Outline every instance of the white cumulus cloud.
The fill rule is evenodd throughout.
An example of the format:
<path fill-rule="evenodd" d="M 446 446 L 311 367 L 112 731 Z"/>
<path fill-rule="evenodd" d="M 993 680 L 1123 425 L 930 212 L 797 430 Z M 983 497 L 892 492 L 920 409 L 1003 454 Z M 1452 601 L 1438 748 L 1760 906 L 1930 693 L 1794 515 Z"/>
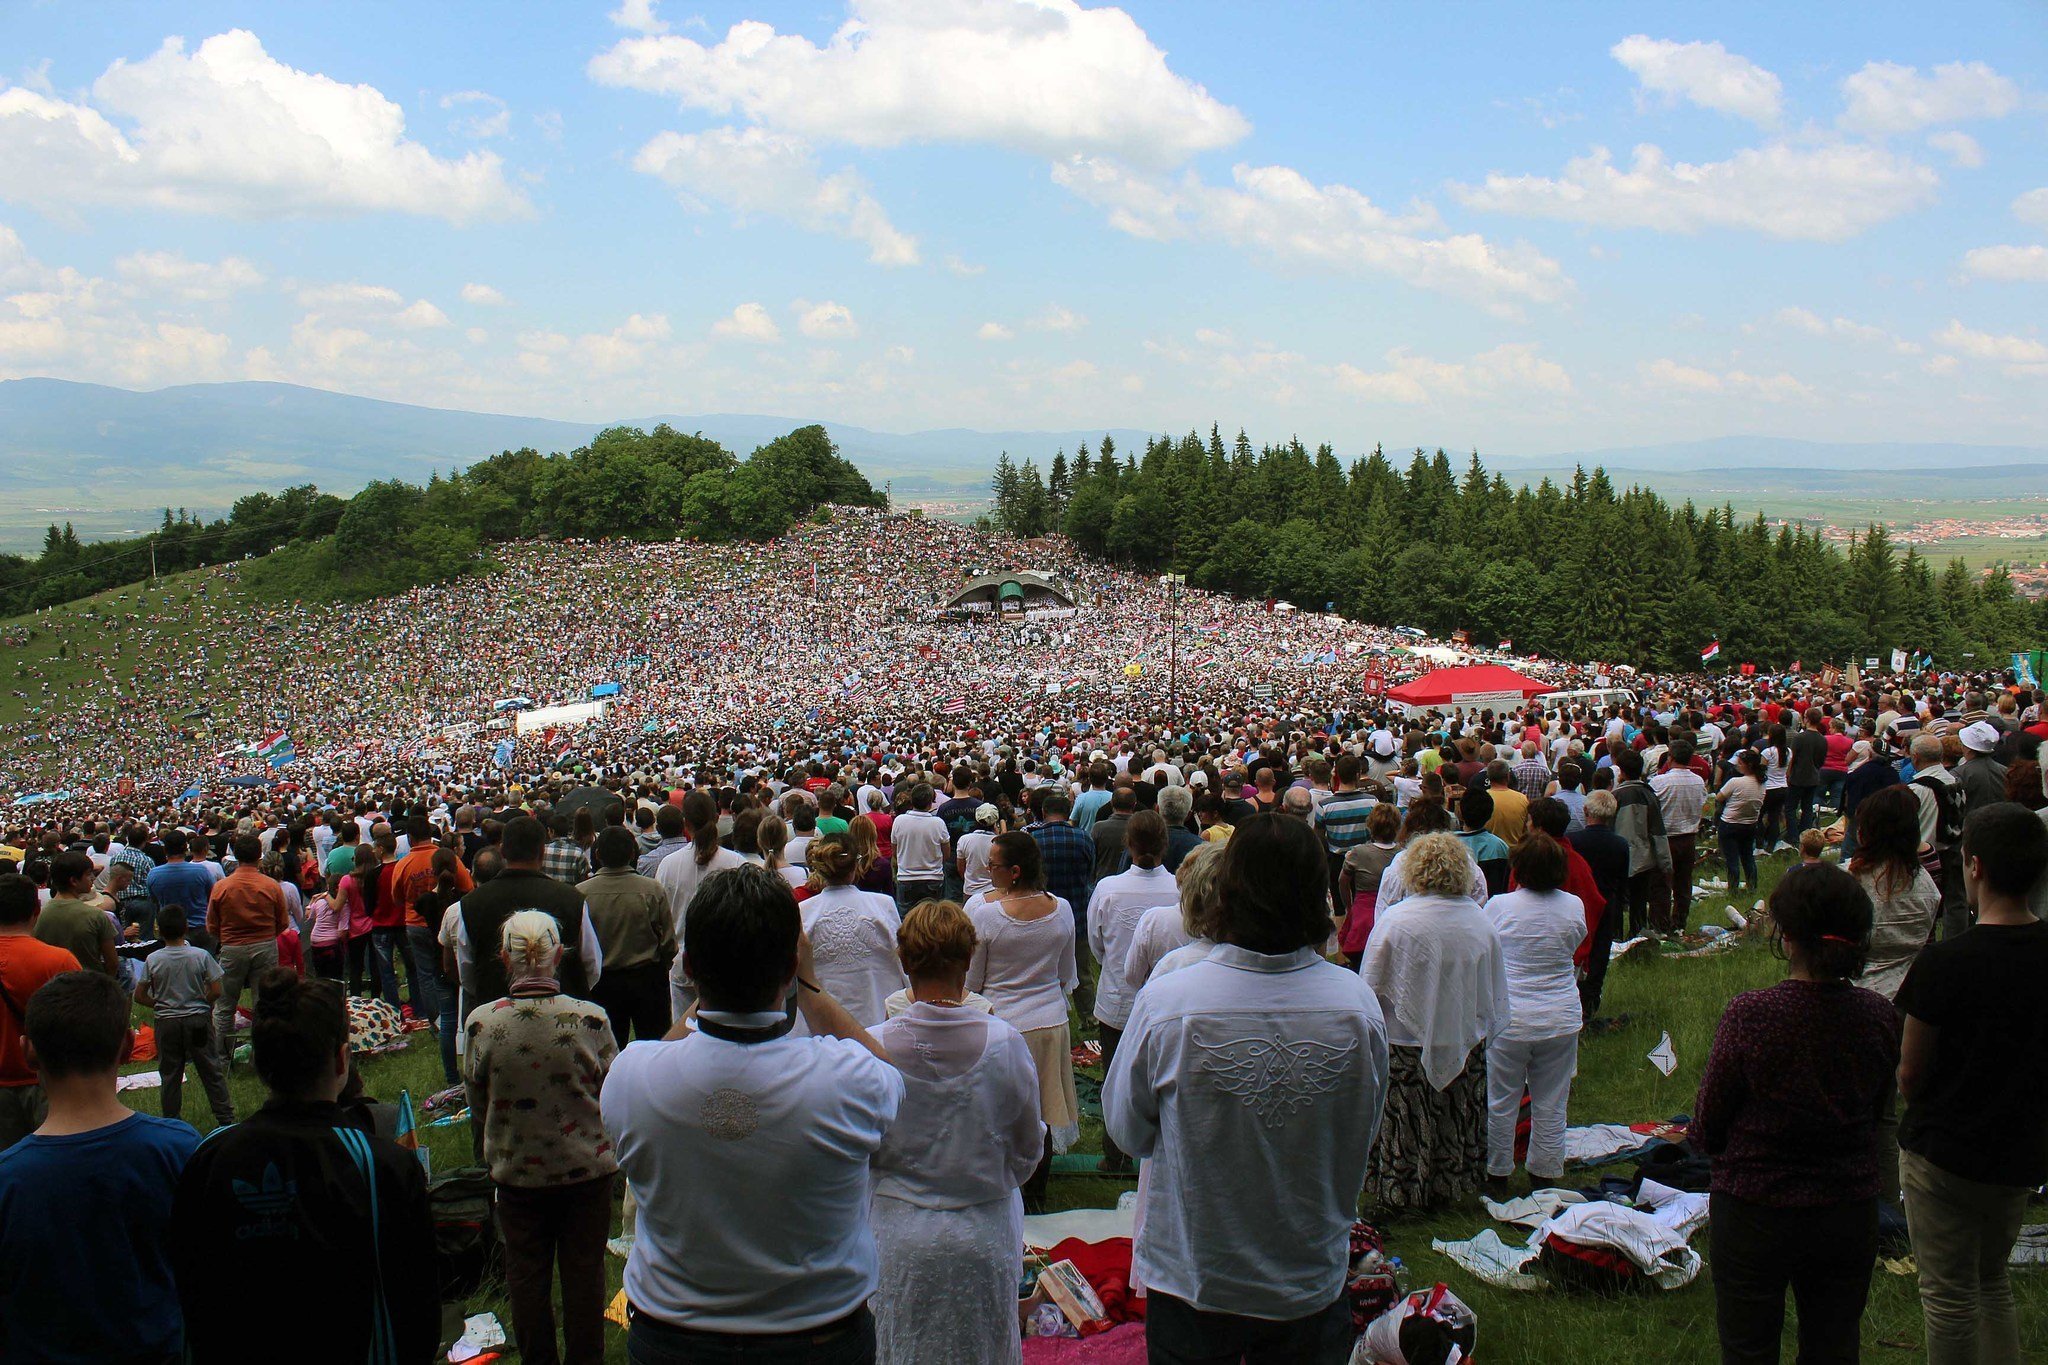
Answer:
<path fill-rule="evenodd" d="M 931 142 L 990 144 L 1054 158 L 1089 151 L 1152 166 L 1174 165 L 1199 152 L 1230 146 L 1250 131 L 1243 115 L 1169 68 L 1164 54 L 1129 15 L 1113 7 L 1085 9 L 1074 0 L 851 0 L 848 19 L 823 46 L 754 19 L 733 25 L 721 42 L 708 46 L 674 34 L 625 38 L 589 62 L 589 75 L 602 84 L 666 95 L 689 107 L 723 116 L 737 113 L 754 123 L 814 140 L 877 148 Z"/>
<path fill-rule="evenodd" d="M 872 262 L 886 266 L 914 265 L 920 258 L 916 238 L 897 230 L 856 171 L 849 167 L 825 176 L 804 139 L 759 128 L 716 128 L 700 133 L 661 132 L 644 145 L 634 159 L 635 169 L 656 177 L 675 190 L 686 207 L 700 212 L 717 203 L 740 215 L 765 214 L 788 219 L 813 230 L 827 231 L 865 243 Z"/>
<path fill-rule="evenodd" d="M 2048 229 L 2048 186 L 2025 192 L 2016 198 L 2012 206 L 2013 215 L 2027 224 Z"/>
<path fill-rule="evenodd" d="M 479 306 L 504 306 L 509 302 L 500 290 L 486 284 L 471 282 L 464 285 L 461 290 L 461 298 L 467 303 Z"/>
<path fill-rule="evenodd" d="M 830 300 L 812 305 L 800 303 L 796 306 L 800 314 L 798 326 L 802 335 L 815 339 L 849 339 L 858 336 L 858 328 L 850 309 Z"/>
<path fill-rule="evenodd" d="M 182 39 L 172 37 L 143 61 L 116 61 L 93 83 L 89 103 L 68 101 L 21 86 L 0 89 L 0 196 L 46 208 L 91 203 L 256 217 L 309 216 L 385 211 L 443 218 L 456 223 L 527 215 L 532 209 L 524 194 L 507 182 L 499 157 L 484 151 L 447 159 L 406 138 L 403 111 L 376 89 L 294 69 L 271 58 L 254 34 L 237 29 L 209 38 L 189 53 Z"/>
<path fill-rule="evenodd" d="M 1726 394 L 1775 402 L 1807 400 L 1814 397 L 1813 390 L 1790 374 L 1760 375 L 1737 369 L 1718 371 L 1680 363 L 1667 357 L 1639 364 L 1638 374 L 1650 387 L 1679 393 Z"/>
<path fill-rule="evenodd" d="M 510 132 L 511 116 L 505 101 L 489 93 L 477 90 L 465 90 L 443 97 L 439 104 L 443 110 L 473 109 L 454 120 L 451 126 L 457 134 L 478 140 L 485 140 L 507 136 Z"/>
<path fill-rule="evenodd" d="M 1877 134 L 1912 132 L 1925 127 L 1971 120 L 2001 118 L 2019 108 L 2019 87 L 1983 62 L 1942 64 L 1923 75 L 1916 67 L 1888 62 L 1870 62 L 1841 82 L 1846 104 L 1839 121 L 1844 129 Z"/>
<path fill-rule="evenodd" d="M 1088 319 L 1057 303 L 1048 306 L 1045 311 L 1032 320 L 1030 325 L 1037 330 L 1057 332 L 1075 331 L 1087 326 Z"/>
<path fill-rule="evenodd" d="M 1841 241 L 1931 201 L 1939 178 L 1929 167 L 1878 146 L 1845 141 L 1806 147 L 1777 142 L 1739 151 L 1727 160 L 1697 164 L 1669 161 L 1659 146 L 1639 144 L 1628 169 L 1618 168 L 1604 146 L 1568 162 L 1560 178 L 1491 174 L 1479 186 L 1454 186 L 1454 193 L 1467 207 L 1592 224 L 1680 232 L 1729 227 L 1789 239 Z"/>
<path fill-rule="evenodd" d="M 296 293 L 297 301 L 321 319 L 342 318 L 357 326 L 388 325 L 410 330 L 445 327 L 450 322 L 443 310 L 427 300 L 417 299 L 408 304 L 398 291 L 387 286 L 351 281 L 301 286 Z"/>
<path fill-rule="evenodd" d="M 2016 365 L 2036 365 L 2048 363 L 2048 344 L 2035 338 L 1987 333 L 1967 328 L 1958 320 L 1952 319 L 1948 326 L 1934 337 L 1936 343 L 1949 350 L 1977 359 L 2001 362 Z"/>
<path fill-rule="evenodd" d="M 730 315 L 715 322 L 711 329 L 713 336 L 764 344 L 780 341 L 781 332 L 768 310 L 758 302 L 746 302 L 737 306 Z"/>
<path fill-rule="evenodd" d="M 1567 395 L 1573 391 L 1572 381 L 1564 367 L 1541 356 L 1533 344 L 1509 342 L 1463 361 L 1440 361 L 1414 354 L 1402 346 L 1386 352 L 1384 369 L 1370 371 L 1344 362 L 1334 367 L 1332 374 L 1338 389 L 1371 400 L 1416 404 L 1451 398 L 1470 398 L 1512 394 L 1535 395 Z"/>
<path fill-rule="evenodd" d="M 670 26 L 657 15 L 658 0 L 621 0 L 620 5 L 606 16 L 614 26 L 645 35 L 657 35 L 667 33 Z"/>
<path fill-rule="evenodd" d="M 114 265 L 119 276 L 143 288 L 192 301 L 215 301 L 266 282 L 263 272 L 243 258 L 229 256 L 216 262 L 192 261 L 174 251 L 139 251 L 119 258 Z"/>
<path fill-rule="evenodd" d="M 1638 34 L 1625 38 L 1610 48 L 1610 55 L 1635 74 L 1643 90 L 1673 100 L 1684 99 L 1700 106 L 1766 126 L 1776 124 L 1781 112 L 1782 85 L 1778 77 L 1750 60 L 1730 52 L 1719 42 L 1675 42 Z"/>
<path fill-rule="evenodd" d="M 1985 155 L 1981 146 L 1973 137 L 1958 130 L 1949 130 L 1930 135 L 1927 139 L 1928 145 L 1948 156 L 1955 166 L 1965 169 L 1980 168 L 1985 162 Z"/>
<path fill-rule="evenodd" d="M 1360 192 L 1344 184 L 1316 185 L 1290 167 L 1237 165 L 1231 186 L 1209 184 L 1192 173 L 1174 179 L 1150 176 L 1103 158 L 1074 157 L 1053 167 L 1054 181 L 1106 212 L 1112 227 L 1140 238 L 1211 240 L 1247 248 L 1285 264 L 1389 275 L 1419 287 L 1462 295 L 1495 307 L 1560 300 L 1572 288 L 1560 265 L 1527 245 L 1500 246 L 1476 234 L 1449 234 L 1426 204 L 1397 215 L 1381 208 Z"/>
<path fill-rule="evenodd" d="M 1015 334 L 1012 329 L 996 321 L 989 321 L 981 324 L 976 333 L 977 338 L 983 341 L 1000 342 L 1013 339 Z"/>
<path fill-rule="evenodd" d="M 2048 248 L 2041 245 L 1996 245 L 1972 249 L 1965 254 L 1962 265 L 1965 273 L 1975 278 L 2002 281 L 2048 283 Z"/>

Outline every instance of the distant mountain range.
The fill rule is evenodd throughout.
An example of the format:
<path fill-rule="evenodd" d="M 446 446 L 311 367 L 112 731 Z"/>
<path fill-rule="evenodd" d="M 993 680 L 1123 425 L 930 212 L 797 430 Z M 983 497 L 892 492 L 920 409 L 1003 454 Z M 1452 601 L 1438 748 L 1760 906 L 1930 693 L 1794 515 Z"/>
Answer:
<path fill-rule="evenodd" d="M 620 416 L 615 422 L 587 423 L 421 407 L 279 383 L 247 382 L 179 386 L 148 392 L 30 377 L 0 382 L 0 493 L 11 506 L 0 518 L 0 548 L 18 548 L 36 539 L 47 520 L 75 519 L 81 534 L 118 534 L 164 504 L 217 511 L 245 492 L 307 481 L 343 494 L 379 478 L 421 479 L 509 448 L 572 450 L 607 425 L 652 426 L 660 422 L 713 437 L 740 454 L 816 418 L 733 414 Z M 1568 477 L 1573 465 L 1605 465 L 1618 483 L 1647 482 L 1675 496 L 1738 502 L 1763 490 L 1862 497 L 1911 496 L 1921 473 L 1938 476 L 1921 496 L 1971 498 L 2048 494 L 2048 447 L 1891 443 L 1855 444 L 1733 436 L 1691 442 L 1536 455 L 1481 453 L 1489 465 L 1522 479 Z M 1105 430 L 987 432 L 963 429 L 892 433 L 825 421 L 840 450 L 877 482 L 892 481 L 899 498 L 981 495 L 998 453 L 1048 462 L 1055 450 L 1099 443 Z M 1148 432 L 1111 428 L 1120 449 L 1141 448 Z M 1389 448 L 1399 464 L 1407 451 Z"/>

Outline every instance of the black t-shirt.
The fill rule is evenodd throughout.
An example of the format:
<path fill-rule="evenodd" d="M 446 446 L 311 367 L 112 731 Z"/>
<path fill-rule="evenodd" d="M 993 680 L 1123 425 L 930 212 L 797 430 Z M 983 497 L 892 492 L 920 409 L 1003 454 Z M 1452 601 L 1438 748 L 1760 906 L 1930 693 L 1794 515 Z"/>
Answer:
<path fill-rule="evenodd" d="M 2011 1187 L 2034 1187 L 2048 1182 L 2048 922 L 2013 926 L 1979 924 L 1958 937 L 1926 947 L 1914 963 L 1895 999 L 1900 1012 L 1937 1029 L 1934 1064 L 1920 1096 L 1907 1106 L 1899 1132 L 1900 1145 L 1954 1175 L 1983 1183 Z"/>

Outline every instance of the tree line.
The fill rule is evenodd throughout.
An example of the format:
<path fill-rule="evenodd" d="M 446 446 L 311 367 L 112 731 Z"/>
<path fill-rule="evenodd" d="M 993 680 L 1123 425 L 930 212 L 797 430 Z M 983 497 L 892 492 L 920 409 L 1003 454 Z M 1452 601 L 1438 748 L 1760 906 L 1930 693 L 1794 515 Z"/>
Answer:
<path fill-rule="evenodd" d="M 651 431 L 610 427 L 573 452 L 506 451 L 423 485 L 397 480 L 375 481 L 348 499 L 306 485 L 240 498 L 226 517 L 210 522 L 166 509 L 161 526 L 142 538 L 83 544 L 70 526 L 49 528 L 41 556 L 0 555 L 0 618 L 149 578 L 153 549 L 156 571 L 164 574 L 257 556 L 247 580 L 265 596 L 314 600 L 361 600 L 488 569 L 488 545 L 520 537 L 669 539 L 681 535 L 712 542 L 773 538 L 826 503 L 881 507 L 887 501 L 837 449 L 822 426 L 800 427 L 740 459 L 714 440 L 661 425 Z"/>
<path fill-rule="evenodd" d="M 1471 632 L 1476 644 L 1502 641 L 1556 657 L 1697 670 L 1704 645 L 1721 642 L 1720 668 L 1745 660 L 1769 668 L 1887 656 L 1893 647 L 1932 654 L 1939 668 L 1989 667 L 2048 636 L 2048 601 L 2026 601 L 2002 569 L 1974 575 L 1959 558 L 1939 568 L 1873 523 L 1841 548 L 1806 526 L 1737 518 L 1732 507 L 1672 506 L 1645 487 L 1617 489 L 1603 469 L 1577 469 L 1569 483 L 1514 487 L 1473 453 L 1461 474 L 1444 451 L 1415 450 L 1402 469 L 1381 450 L 1344 464 L 1327 443 L 1311 452 L 1298 440 L 1255 448 L 1242 431 L 1228 444 L 1213 424 L 1209 434 L 1149 440 L 1142 452 L 1119 453 L 1112 438 L 1050 462 L 998 460 L 990 525 L 1026 537 L 1062 530 L 1085 551 L 1143 570 L 1180 572 L 1199 587 L 1337 610 L 1374 623 Z"/>

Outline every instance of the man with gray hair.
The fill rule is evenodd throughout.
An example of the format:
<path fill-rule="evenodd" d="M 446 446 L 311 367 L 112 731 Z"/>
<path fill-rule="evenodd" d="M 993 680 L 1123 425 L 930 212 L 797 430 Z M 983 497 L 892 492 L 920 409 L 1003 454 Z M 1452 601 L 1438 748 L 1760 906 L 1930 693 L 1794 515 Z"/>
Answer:
<path fill-rule="evenodd" d="M 1182 860 L 1204 841 L 1190 826 L 1193 803 L 1193 793 L 1185 786 L 1176 785 L 1160 788 L 1156 798 L 1155 805 L 1167 828 L 1168 843 L 1163 865 L 1168 871 L 1177 873 Z"/>
<path fill-rule="evenodd" d="M 1943 738 L 1929 733 L 1914 734 L 1909 751 L 1914 773 L 1910 783 L 1920 804 L 1920 834 L 1922 844 L 1931 847 L 1939 860 L 1937 880 L 1941 893 L 1942 938 L 1951 939 L 1966 931 L 1971 924 L 1967 895 L 1963 882 L 1960 849 L 1962 828 L 1967 812 L 1967 795 L 1959 779 L 1946 767 Z"/>

